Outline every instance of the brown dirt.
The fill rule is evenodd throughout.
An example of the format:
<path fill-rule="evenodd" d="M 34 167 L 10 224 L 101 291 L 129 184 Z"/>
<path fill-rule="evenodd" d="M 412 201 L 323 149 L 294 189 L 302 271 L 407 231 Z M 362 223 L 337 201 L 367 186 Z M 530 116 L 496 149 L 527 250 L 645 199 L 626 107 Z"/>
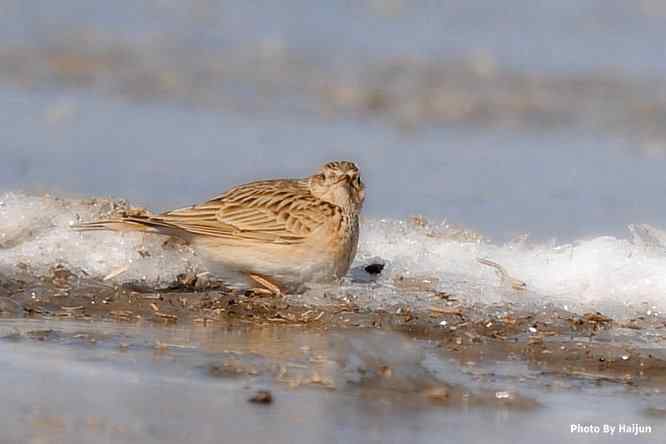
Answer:
<path fill-rule="evenodd" d="M 6 317 L 23 317 L 52 319 L 106 321 L 126 323 L 150 323 L 164 325 L 197 325 L 213 327 L 217 325 L 278 326 L 324 330 L 331 329 L 381 329 L 401 332 L 412 337 L 436 342 L 462 363 L 481 363 L 493 360 L 522 359 L 545 374 L 567 376 L 586 380 L 634 385 L 666 385 L 666 360 L 628 342 L 605 340 L 608 334 L 619 331 L 641 332 L 648 329 L 656 333 L 666 327 L 663 322 L 639 318 L 617 321 L 598 313 L 577 314 L 555 309 L 537 312 L 503 310 L 504 317 L 490 316 L 487 305 L 466 305 L 433 307 L 425 312 L 416 312 L 403 308 L 394 312 L 367 309 L 351 303 L 333 300 L 327 305 L 298 304 L 259 292 L 232 290 L 217 282 L 184 274 L 172 286 L 158 290 L 133 286 L 114 286 L 98 281 L 79 277 L 61 267 L 56 267 L 36 283 L 25 278 L 0 278 L 0 313 Z"/>

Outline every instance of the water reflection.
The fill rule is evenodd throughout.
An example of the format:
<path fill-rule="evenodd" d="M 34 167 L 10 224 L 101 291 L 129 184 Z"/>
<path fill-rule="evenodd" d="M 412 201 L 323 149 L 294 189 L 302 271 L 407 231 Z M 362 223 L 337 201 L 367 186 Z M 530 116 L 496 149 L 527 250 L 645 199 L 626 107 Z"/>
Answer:
<path fill-rule="evenodd" d="M 567 388 L 557 387 L 549 376 L 526 385 L 518 382 L 530 372 L 520 365 L 501 371 L 487 384 L 464 371 L 434 344 L 387 332 L 365 331 L 304 331 L 292 328 L 223 327 L 219 328 L 163 328 L 87 323 L 6 320 L 1 323 L 0 359 L 5 383 L 0 388 L 4 402 L 0 412 L 10 426 L 2 431 L 3 440 L 14 442 L 86 442 L 161 443 L 238 441 L 243 442 L 394 442 L 441 442 L 443 436 L 456 441 L 487 438 L 488 427 L 496 429 L 498 439 L 529 435 L 544 442 L 558 442 L 569 436 L 568 423 L 585 417 L 587 421 L 633 421 L 658 425 L 654 415 L 641 416 L 646 406 L 657 412 L 661 408 L 647 397 L 602 387 L 593 389 L 574 382 Z M 259 389 L 271 390 L 274 402 L 264 405 L 247 402 Z"/>

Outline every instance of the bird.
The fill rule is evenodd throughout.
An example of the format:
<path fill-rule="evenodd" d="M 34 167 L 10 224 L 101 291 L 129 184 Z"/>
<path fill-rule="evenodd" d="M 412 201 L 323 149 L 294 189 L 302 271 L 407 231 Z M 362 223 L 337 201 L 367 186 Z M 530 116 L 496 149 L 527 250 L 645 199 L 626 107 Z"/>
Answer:
<path fill-rule="evenodd" d="M 302 287 L 307 283 L 329 283 L 339 281 L 348 271 L 358 249 L 360 214 L 365 198 L 365 188 L 358 166 L 352 161 L 329 161 L 322 166 L 312 175 L 306 178 L 259 180 L 234 187 L 202 203 L 154 215 L 146 213 L 126 214 L 117 217 L 74 225 L 74 229 L 80 231 L 102 230 L 123 231 L 137 231 L 170 236 L 186 241 L 210 263 L 227 271 L 241 274 L 277 296 Z"/>

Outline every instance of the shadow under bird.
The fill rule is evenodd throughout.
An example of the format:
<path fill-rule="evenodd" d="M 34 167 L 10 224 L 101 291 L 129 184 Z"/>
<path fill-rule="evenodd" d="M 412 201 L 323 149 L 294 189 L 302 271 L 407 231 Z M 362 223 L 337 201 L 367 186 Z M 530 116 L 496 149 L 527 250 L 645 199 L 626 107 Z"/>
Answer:
<path fill-rule="evenodd" d="M 95 230 L 138 231 L 173 236 L 187 241 L 211 263 L 219 265 L 226 271 L 241 273 L 279 295 L 284 289 L 299 288 L 307 282 L 319 283 L 334 282 L 346 274 L 356 254 L 359 234 L 359 215 L 366 195 L 358 167 L 351 161 L 333 161 L 325 164 L 313 175 L 302 179 L 280 179 L 257 181 L 234 187 L 220 195 L 200 204 L 155 215 L 129 215 L 77 225 L 72 228 L 82 231 Z"/>

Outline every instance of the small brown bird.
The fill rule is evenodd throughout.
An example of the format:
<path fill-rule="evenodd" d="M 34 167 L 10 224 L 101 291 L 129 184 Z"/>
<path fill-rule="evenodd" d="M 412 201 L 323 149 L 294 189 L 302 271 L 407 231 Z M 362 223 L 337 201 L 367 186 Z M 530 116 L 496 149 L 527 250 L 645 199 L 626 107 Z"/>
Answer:
<path fill-rule="evenodd" d="M 284 179 L 257 181 L 235 187 L 204 203 L 155 215 L 130 215 L 78 225 L 73 228 L 82 231 L 95 230 L 140 231 L 172 236 L 186 240 L 212 263 L 221 265 L 226 271 L 239 272 L 278 294 L 285 289 L 298 288 L 307 282 L 329 282 L 337 280 L 346 274 L 356 254 L 359 234 L 359 216 L 365 197 L 364 186 L 357 165 L 348 161 L 333 161 L 325 164 L 312 176 L 301 179 Z"/>

